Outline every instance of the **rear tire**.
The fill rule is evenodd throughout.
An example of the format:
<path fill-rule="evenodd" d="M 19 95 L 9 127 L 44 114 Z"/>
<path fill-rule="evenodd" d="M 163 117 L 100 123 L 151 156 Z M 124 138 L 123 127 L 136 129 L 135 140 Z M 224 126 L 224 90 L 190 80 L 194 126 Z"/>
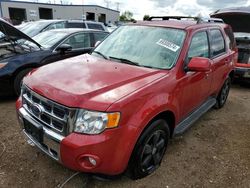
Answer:
<path fill-rule="evenodd" d="M 18 96 L 20 95 L 21 89 L 22 81 L 24 77 L 28 73 L 33 69 L 31 68 L 27 68 L 29 69 L 25 69 L 19 72 L 14 79 L 14 81 L 13 85 L 15 94 Z"/>
<path fill-rule="evenodd" d="M 166 150 L 170 136 L 170 133 L 168 125 L 166 121 L 161 119 L 160 119 L 151 123 L 142 134 L 139 139 L 135 147 L 129 162 L 128 170 L 127 171 L 130 178 L 136 180 L 134 179 L 139 179 L 144 177 L 154 172 L 160 165 Z"/>
<path fill-rule="evenodd" d="M 231 86 L 231 80 L 229 76 L 224 83 L 220 91 L 219 95 L 218 95 L 216 100 L 217 100 L 215 107 L 217 109 L 219 109 L 223 107 L 226 102 L 226 101 L 228 97 Z"/>

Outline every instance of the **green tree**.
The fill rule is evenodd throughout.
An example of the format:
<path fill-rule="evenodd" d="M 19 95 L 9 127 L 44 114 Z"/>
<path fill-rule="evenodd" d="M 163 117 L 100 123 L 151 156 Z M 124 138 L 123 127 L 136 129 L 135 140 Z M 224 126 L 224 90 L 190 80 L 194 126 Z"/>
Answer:
<path fill-rule="evenodd" d="M 144 15 L 143 20 L 148 20 L 150 17 L 150 15 Z"/>
<path fill-rule="evenodd" d="M 121 14 L 120 19 L 120 21 L 126 21 L 124 22 L 129 21 L 134 21 L 133 17 L 133 13 L 129 11 L 125 11 L 125 12 Z"/>

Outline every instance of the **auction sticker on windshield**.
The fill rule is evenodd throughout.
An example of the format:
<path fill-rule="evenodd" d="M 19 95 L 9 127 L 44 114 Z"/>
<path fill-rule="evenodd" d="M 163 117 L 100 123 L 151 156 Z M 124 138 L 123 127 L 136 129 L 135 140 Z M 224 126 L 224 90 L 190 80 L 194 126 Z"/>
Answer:
<path fill-rule="evenodd" d="M 180 46 L 177 45 L 173 43 L 163 39 L 161 39 L 155 44 L 157 44 L 170 50 L 174 52 L 178 51 L 180 47 Z"/>

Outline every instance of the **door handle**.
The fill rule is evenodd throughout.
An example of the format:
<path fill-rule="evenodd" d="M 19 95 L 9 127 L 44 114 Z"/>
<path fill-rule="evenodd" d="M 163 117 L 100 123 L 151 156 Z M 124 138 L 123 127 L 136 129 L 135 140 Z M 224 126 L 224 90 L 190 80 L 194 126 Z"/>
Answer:
<path fill-rule="evenodd" d="M 205 79 L 208 79 L 209 75 L 207 72 L 205 75 Z"/>

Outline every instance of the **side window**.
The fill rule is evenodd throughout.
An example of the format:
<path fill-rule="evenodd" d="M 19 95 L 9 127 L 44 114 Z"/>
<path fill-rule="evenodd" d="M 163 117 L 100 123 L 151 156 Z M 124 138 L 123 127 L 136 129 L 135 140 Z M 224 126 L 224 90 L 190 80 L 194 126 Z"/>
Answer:
<path fill-rule="evenodd" d="M 207 34 L 204 30 L 203 32 L 196 33 L 193 37 L 189 48 L 188 55 L 188 59 L 190 60 L 194 57 L 204 57 L 209 58 L 209 54 L 208 39 Z"/>
<path fill-rule="evenodd" d="M 68 44 L 73 47 L 72 48 L 72 49 L 76 49 L 87 48 L 91 47 L 90 41 L 90 37 L 89 33 L 79 33 L 81 34 L 76 34 L 72 36 L 70 36 L 64 43 L 64 44 Z"/>
<path fill-rule="evenodd" d="M 74 22 L 68 22 L 67 24 L 67 28 L 86 28 L 86 27 L 85 23 L 81 22 L 83 23 L 79 22 L 80 23 Z"/>
<path fill-rule="evenodd" d="M 65 23 L 63 22 L 59 22 L 55 24 L 56 29 L 66 28 L 65 27 Z"/>
<path fill-rule="evenodd" d="M 44 29 L 43 32 L 46 31 L 54 29 L 56 29 L 56 25 L 57 24 L 53 23 L 51 24 Z"/>
<path fill-rule="evenodd" d="M 101 31 L 105 30 L 104 29 L 101 24 L 87 23 L 89 29 L 103 30 Z"/>
<path fill-rule="evenodd" d="M 225 42 L 222 34 L 220 30 L 218 29 L 214 29 L 210 31 L 211 37 L 211 47 L 212 57 L 214 57 L 220 54 L 225 52 L 226 50 L 225 46 Z"/>
<path fill-rule="evenodd" d="M 95 41 L 94 43 L 98 42 L 96 41 L 101 41 L 109 34 L 105 33 L 94 33 L 94 37 Z"/>

